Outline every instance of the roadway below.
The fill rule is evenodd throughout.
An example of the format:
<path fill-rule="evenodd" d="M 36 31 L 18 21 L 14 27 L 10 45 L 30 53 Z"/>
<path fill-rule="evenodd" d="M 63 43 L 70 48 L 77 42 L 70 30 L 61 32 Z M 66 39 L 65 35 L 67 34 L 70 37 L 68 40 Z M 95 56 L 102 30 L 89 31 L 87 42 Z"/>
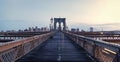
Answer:
<path fill-rule="evenodd" d="M 77 45 L 70 40 L 66 37 L 65 37 L 63 33 L 59 32 L 55 34 L 53 38 L 51 38 L 36 48 L 26 55 L 20 59 L 15 62 L 60 62 L 65 61 L 76 62 L 74 61 L 83 62 L 94 62 L 92 59 L 83 48 Z"/>

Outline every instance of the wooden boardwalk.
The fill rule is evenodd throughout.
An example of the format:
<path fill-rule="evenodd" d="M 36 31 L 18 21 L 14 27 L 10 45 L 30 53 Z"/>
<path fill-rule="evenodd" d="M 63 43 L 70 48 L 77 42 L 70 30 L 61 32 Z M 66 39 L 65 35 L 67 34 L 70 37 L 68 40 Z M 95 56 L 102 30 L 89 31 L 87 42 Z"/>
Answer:
<path fill-rule="evenodd" d="M 57 62 L 68 61 L 73 62 L 77 61 L 82 62 L 94 62 L 93 60 L 84 49 L 74 43 L 66 37 L 65 37 L 63 33 L 59 32 L 55 34 L 53 38 L 50 39 L 41 45 L 36 48 L 26 55 L 20 59 L 15 62 Z"/>

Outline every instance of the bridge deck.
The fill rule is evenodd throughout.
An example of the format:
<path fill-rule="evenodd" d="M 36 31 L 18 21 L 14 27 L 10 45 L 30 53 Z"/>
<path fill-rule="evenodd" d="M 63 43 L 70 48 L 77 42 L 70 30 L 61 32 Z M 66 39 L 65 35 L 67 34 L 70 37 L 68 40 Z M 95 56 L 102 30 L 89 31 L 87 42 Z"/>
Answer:
<path fill-rule="evenodd" d="M 65 34 L 63 34 L 59 32 L 60 33 L 58 33 L 51 39 L 50 39 L 44 43 L 43 42 L 42 46 L 39 46 L 28 54 L 23 57 L 17 61 L 15 62 L 33 62 L 48 61 L 72 61 L 87 62 L 93 62 L 91 58 L 89 56 L 85 50 L 80 47 L 78 47 L 67 38 L 63 35 Z"/>

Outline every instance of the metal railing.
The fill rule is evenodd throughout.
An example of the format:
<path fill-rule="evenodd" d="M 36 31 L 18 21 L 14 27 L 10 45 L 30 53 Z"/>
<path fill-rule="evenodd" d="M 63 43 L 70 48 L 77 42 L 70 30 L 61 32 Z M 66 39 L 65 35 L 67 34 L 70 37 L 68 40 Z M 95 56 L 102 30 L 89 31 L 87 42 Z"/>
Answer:
<path fill-rule="evenodd" d="M 68 37 L 75 42 L 80 46 L 84 48 L 89 54 L 95 58 L 100 62 L 120 62 L 120 45 L 119 44 L 111 43 L 104 41 L 99 40 L 95 40 L 91 38 L 86 37 L 79 35 L 68 32 L 64 32 L 66 35 Z"/>

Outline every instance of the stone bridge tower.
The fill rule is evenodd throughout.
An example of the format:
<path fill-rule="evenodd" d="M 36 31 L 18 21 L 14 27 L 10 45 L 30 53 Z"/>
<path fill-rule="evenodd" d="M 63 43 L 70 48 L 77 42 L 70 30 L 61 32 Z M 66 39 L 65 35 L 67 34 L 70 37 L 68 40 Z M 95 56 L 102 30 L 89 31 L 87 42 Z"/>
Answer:
<path fill-rule="evenodd" d="M 58 30 L 62 31 L 60 30 L 66 30 L 66 18 L 54 18 L 54 30 L 57 30 L 57 22 L 58 24 Z M 63 23 L 63 27 L 62 29 L 61 23 Z"/>

